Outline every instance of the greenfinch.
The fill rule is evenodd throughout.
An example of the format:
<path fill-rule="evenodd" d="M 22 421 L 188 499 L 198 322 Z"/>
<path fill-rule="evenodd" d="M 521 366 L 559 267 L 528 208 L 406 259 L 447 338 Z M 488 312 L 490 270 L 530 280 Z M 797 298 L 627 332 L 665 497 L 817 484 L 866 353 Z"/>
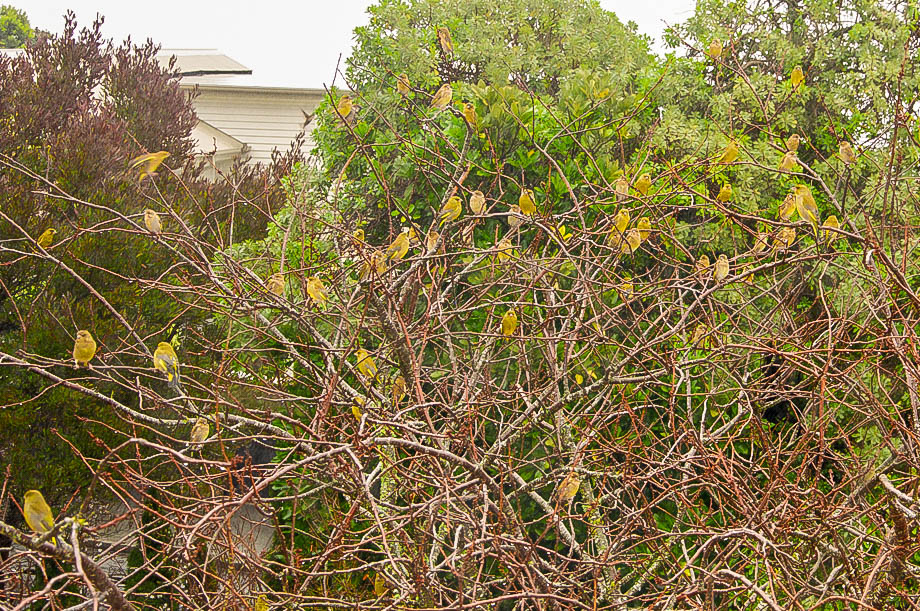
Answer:
<path fill-rule="evenodd" d="M 698 273 L 706 273 L 710 265 L 709 257 L 704 254 L 699 257 L 695 263 L 695 268 Z"/>
<path fill-rule="evenodd" d="M 499 264 L 503 263 L 511 258 L 513 251 L 513 246 L 510 237 L 505 237 L 500 240 L 496 246 L 496 257 Z"/>
<path fill-rule="evenodd" d="M 159 342 L 153 356 L 154 365 L 155 369 L 164 373 L 167 377 L 168 385 L 177 392 L 181 392 L 181 386 L 179 380 L 179 365 L 178 358 L 174 349 L 170 343 L 166 342 Z"/>
<path fill-rule="evenodd" d="M 265 595 L 259 595 L 254 605 L 253 610 L 256 611 L 269 611 L 269 606 Z"/>
<path fill-rule="evenodd" d="M 46 249 L 52 245 L 54 238 L 57 232 L 56 228 L 48 227 L 37 239 L 37 243 L 41 248 Z"/>
<path fill-rule="evenodd" d="M 388 247 L 385 254 L 387 259 L 397 261 L 401 260 L 407 253 L 409 248 L 409 239 L 406 232 L 400 232 L 399 234 Z"/>
<path fill-rule="evenodd" d="M 41 534 L 46 533 L 52 530 L 54 526 L 54 518 L 50 507 L 39 490 L 29 490 L 24 494 L 23 509 L 23 514 L 27 524 L 34 533 Z M 56 545 L 56 542 L 52 537 L 51 542 Z"/>
<path fill-rule="evenodd" d="M 621 254 L 632 254 L 639 248 L 642 242 L 638 228 L 632 228 L 627 231 L 621 244 Z"/>
<path fill-rule="evenodd" d="M 162 226 L 160 218 L 157 212 L 149 208 L 144 210 L 144 223 L 148 232 L 155 234 L 159 234 L 162 230 Z"/>
<path fill-rule="evenodd" d="M 734 140 L 730 140 L 719 160 L 719 164 L 731 164 L 739 157 L 739 149 L 737 144 Z"/>
<path fill-rule="evenodd" d="M 394 381 L 391 390 L 391 394 L 394 404 L 398 404 L 406 394 L 406 382 L 403 376 L 399 374 Z"/>
<path fill-rule="evenodd" d="M 407 74 L 403 73 L 397 77 L 397 90 L 399 94 L 405 97 L 409 94 L 410 90 L 410 84 L 409 79 Z"/>
<path fill-rule="evenodd" d="M 508 222 L 509 226 L 513 229 L 517 229 L 524 223 L 524 219 L 522 217 L 522 213 L 520 207 L 513 203 L 510 207 L 508 214 Z"/>
<path fill-rule="evenodd" d="M 481 215 L 485 211 L 486 201 L 483 193 L 479 189 L 472 192 L 469 203 L 472 212 L 477 215 Z"/>
<path fill-rule="evenodd" d="M 503 314 L 501 321 L 501 329 L 503 336 L 508 337 L 512 336 L 515 332 L 518 326 L 518 318 L 514 309 L 509 309 Z"/>
<path fill-rule="evenodd" d="M 643 173 L 635 183 L 635 188 L 641 195 L 646 196 L 652 183 L 649 173 Z"/>
<path fill-rule="evenodd" d="M 360 421 L 363 415 L 362 407 L 364 406 L 366 401 L 363 397 L 358 396 L 354 398 L 351 408 L 352 413 L 355 419 Z"/>
<path fill-rule="evenodd" d="M 788 172 L 793 169 L 797 161 L 797 156 L 795 152 L 791 151 L 787 151 L 783 156 L 779 165 L 779 170 Z"/>
<path fill-rule="evenodd" d="M 732 195 L 732 187 L 730 183 L 726 183 L 722 185 L 716 198 L 720 202 L 726 202 L 731 199 Z"/>
<path fill-rule="evenodd" d="M 791 74 L 790 79 L 792 85 L 794 89 L 799 87 L 800 84 L 805 80 L 805 76 L 802 68 L 800 65 L 796 65 L 793 70 Z"/>
<path fill-rule="evenodd" d="M 368 351 L 364 349 L 359 349 L 355 352 L 357 360 L 357 368 L 362 377 L 371 380 L 377 375 L 377 367 L 375 361 Z"/>
<path fill-rule="evenodd" d="M 444 55 L 450 57 L 453 52 L 453 44 L 451 35 L 449 29 L 444 26 L 439 26 L 436 31 L 439 45 Z"/>
<path fill-rule="evenodd" d="M 283 296 L 285 292 L 285 285 L 283 273 L 272 273 L 265 283 L 265 288 L 271 293 L 279 297 Z"/>
<path fill-rule="evenodd" d="M 530 189 L 522 189 L 518 202 L 521 213 L 527 216 L 532 216 L 536 211 L 534 192 Z"/>
<path fill-rule="evenodd" d="M 792 152 L 796 152 L 801 142 L 801 137 L 796 133 L 792 133 L 785 141 L 785 146 L 787 151 Z"/>
<path fill-rule="evenodd" d="M 426 239 L 426 251 L 429 252 L 433 251 L 436 247 L 440 236 L 439 232 L 432 230 L 428 232 Z"/>
<path fill-rule="evenodd" d="M 708 54 L 712 59 L 716 59 L 720 58 L 723 52 L 724 48 L 722 43 L 719 38 L 715 38 L 709 43 Z"/>
<path fill-rule="evenodd" d="M 382 574 L 378 572 L 375 576 L 374 581 L 374 591 L 376 596 L 380 597 L 384 596 L 387 592 L 388 588 L 386 581 Z"/>
<path fill-rule="evenodd" d="M 360 274 L 361 278 L 366 278 L 373 272 L 379 275 L 383 274 L 386 270 L 386 256 L 382 251 L 376 250 L 371 252 L 363 266 Z"/>
<path fill-rule="evenodd" d="M 336 111 L 337 113 L 343 121 L 347 121 L 351 116 L 354 109 L 353 102 L 349 95 L 346 94 L 341 96 L 338 101 L 336 107 Z"/>
<path fill-rule="evenodd" d="M 438 110 L 444 110 L 450 102 L 453 94 L 451 86 L 449 83 L 444 83 L 437 91 L 432 98 L 431 103 L 431 107 Z"/>
<path fill-rule="evenodd" d="M 132 159 L 129 163 L 129 168 L 133 170 L 139 167 L 141 170 L 138 177 L 139 182 L 148 176 L 152 177 L 157 175 L 156 171 L 165 159 L 169 157 L 170 153 L 163 151 L 144 154 Z"/>
<path fill-rule="evenodd" d="M 728 276 L 730 268 L 729 262 L 725 254 L 720 254 L 714 266 L 713 276 L 716 283 L 720 283 Z"/>
<path fill-rule="evenodd" d="M 352 233 L 351 238 L 353 243 L 357 246 L 363 245 L 365 241 L 365 232 L 362 228 L 358 228 Z"/>
<path fill-rule="evenodd" d="M 846 141 L 842 141 L 839 146 L 839 155 L 844 164 L 851 164 L 856 162 L 856 156 L 855 152 L 850 143 Z"/>
<path fill-rule="evenodd" d="M 795 200 L 795 195 L 790 192 L 779 205 L 778 210 L 778 218 L 783 221 L 789 221 L 796 209 Z"/>
<path fill-rule="evenodd" d="M 76 367 L 84 367 L 88 366 L 90 361 L 94 358 L 97 349 L 97 345 L 89 330 L 78 330 L 73 349 L 73 356 Z"/>
<path fill-rule="evenodd" d="M 621 202 L 625 200 L 628 195 L 629 182 L 625 175 L 621 175 L 617 180 L 615 184 L 615 189 L 617 202 Z"/>
<path fill-rule="evenodd" d="M 475 105 L 469 102 L 464 103 L 462 112 L 463 116 L 466 121 L 471 127 L 475 128 L 478 120 Z"/>
<path fill-rule="evenodd" d="M 462 214 L 462 199 L 457 195 L 452 195 L 445 203 L 438 214 L 439 226 L 443 226 L 445 223 L 454 221 Z"/>
<path fill-rule="evenodd" d="M 621 235 L 625 235 L 630 219 L 629 211 L 625 209 L 619 209 L 614 218 L 614 226 L 617 232 Z"/>
<path fill-rule="evenodd" d="M 322 280 L 315 276 L 311 276 L 307 280 L 306 290 L 309 297 L 316 305 L 325 310 L 328 299 L 328 296 Z"/>
<path fill-rule="evenodd" d="M 819 212 L 815 201 L 809 188 L 805 185 L 800 185 L 794 186 L 794 192 L 796 209 L 800 217 L 810 223 L 816 228 L 819 223 Z"/>
<path fill-rule="evenodd" d="M 782 227 L 775 237 L 774 250 L 781 249 L 786 249 L 791 247 L 795 241 L 796 237 L 796 230 L 792 227 Z"/>
<path fill-rule="evenodd" d="M 189 439 L 193 444 L 199 444 L 204 442 L 210 435 L 210 426 L 208 420 L 199 416 L 190 430 Z"/>
<path fill-rule="evenodd" d="M 579 476 L 574 470 L 569 472 L 560 484 L 558 488 L 558 497 L 560 501 L 567 502 L 573 499 L 579 490 L 581 481 Z"/>
<path fill-rule="evenodd" d="M 823 233 L 825 241 L 832 242 L 839 236 L 834 230 L 840 228 L 840 224 L 836 215 L 829 215 L 822 225 L 825 229 Z"/>
<path fill-rule="evenodd" d="M 762 252 L 767 249 L 768 243 L 768 235 L 762 232 L 758 232 L 754 239 L 754 244 L 751 251 L 755 254 L 758 254 Z"/>
<path fill-rule="evenodd" d="M 637 227 L 641 240 L 643 241 L 647 240 L 650 234 L 651 230 L 651 225 L 650 220 L 646 217 L 641 217 L 637 222 Z"/>

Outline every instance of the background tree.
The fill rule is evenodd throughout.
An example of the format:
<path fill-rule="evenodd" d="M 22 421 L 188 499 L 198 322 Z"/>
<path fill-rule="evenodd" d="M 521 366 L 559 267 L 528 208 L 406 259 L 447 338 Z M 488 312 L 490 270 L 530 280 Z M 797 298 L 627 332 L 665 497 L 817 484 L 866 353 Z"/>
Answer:
<path fill-rule="evenodd" d="M 26 14 L 22 11 L 10 5 L 0 5 L 0 48 L 17 48 L 24 47 L 28 40 L 32 38 L 34 34 Z"/>

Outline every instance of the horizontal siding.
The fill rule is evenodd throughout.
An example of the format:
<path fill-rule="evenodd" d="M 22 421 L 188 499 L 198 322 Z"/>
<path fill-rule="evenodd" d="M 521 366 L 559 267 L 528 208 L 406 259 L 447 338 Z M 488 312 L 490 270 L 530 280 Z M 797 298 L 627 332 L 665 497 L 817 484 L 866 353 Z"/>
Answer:
<path fill-rule="evenodd" d="M 269 162 L 274 149 L 285 152 L 301 130 L 305 119 L 304 112 L 312 113 L 320 100 L 318 96 L 283 94 L 269 92 L 229 90 L 205 90 L 193 102 L 197 114 L 202 120 L 249 146 L 250 163 Z M 304 152 L 308 152 L 313 145 L 308 133 L 312 130 L 312 125 L 308 127 Z"/>

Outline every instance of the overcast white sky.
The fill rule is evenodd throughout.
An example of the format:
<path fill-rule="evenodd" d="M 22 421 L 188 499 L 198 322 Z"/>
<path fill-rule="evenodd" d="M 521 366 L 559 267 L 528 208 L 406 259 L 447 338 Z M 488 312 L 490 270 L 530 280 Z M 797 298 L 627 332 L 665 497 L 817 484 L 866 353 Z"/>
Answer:
<path fill-rule="evenodd" d="M 62 29 L 64 12 L 70 8 L 76 13 L 79 25 L 90 24 L 98 12 L 105 17 L 104 35 L 120 41 L 129 35 L 139 43 L 150 38 L 168 48 L 214 48 L 252 69 L 254 79 L 261 83 L 283 86 L 319 87 L 331 81 L 339 55 L 347 56 L 351 48 L 353 27 L 366 23 L 365 7 L 373 3 L 367 0 L 262 0 L 258 2 L 235 0 L 217 2 L 196 0 L 2 0 L 26 11 L 33 26 L 56 33 Z M 600 0 L 603 7 L 616 13 L 622 21 L 636 21 L 640 31 L 653 37 L 660 49 L 664 22 L 671 24 L 682 21 L 692 14 L 696 0 Z"/>

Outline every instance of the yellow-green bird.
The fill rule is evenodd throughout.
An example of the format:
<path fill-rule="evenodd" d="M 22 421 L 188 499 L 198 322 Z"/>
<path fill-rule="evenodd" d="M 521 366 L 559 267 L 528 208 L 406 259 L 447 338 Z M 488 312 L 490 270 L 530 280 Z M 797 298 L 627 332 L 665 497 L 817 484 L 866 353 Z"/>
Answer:
<path fill-rule="evenodd" d="M 432 230 L 428 232 L 426 239 L 426 251 L 430 252 L 434 250 L 440 237 L 439 232 Z"/>
<path fill-rule="evenodd" d="M 372 356 L 365 349 L 359 349 L 355 352 L 357 360 L 357 369 L 362 376 L 368 379 L 373 379 L 377 373 L 377 366 Z"/>
<path fill-rule="evenodd" d="M 805 80 L 805 76 L 802 68 L 800 65 L 796 65 L 791 73 L 790 80 L 794 89 L 799 87 L 800 84 Z"/>
<path fill-rule="evenodd" d="M 730 140 L 719 160 L 719 164 L 731 164 L 739 157 L 739 149 L 737 144 L 734 140 Z"/>
<path fill-rule="evenodd" d="M 614 226 L 617 232 L 621 235 L 625 235 L 630 219 L 629 211 L 625 209 L 619 209 L 614 218 Z"/>
<path fill-rule="evenodd" d="M 517 229 L 524 223 L 524 219 L 521 218 L 522 214 L 519 206 L 513 203 L 510 207 L 507 218 L 509 226 L 513 229 Z"/>
<path fill-rule="evenodd" d="M 57 232 L 56 228 L 48 227 L 37 239 L 37 244 L 44 249 L 50 247 L 54 240 L 54 238 Z"/>
<path fill-rule="evenodd" d="M 625 200 L 628 195 L 629 182 L 625 175 L 621 175 L 617 180 L 615 184 L 615 189 L 617 202 L 621 202 Z"/>
<path fill-rule="evenodd" d="M 376 250 L 371 252 L 361 271 L 360 278 L 367 278 L 373 271 L 380 275 L 386 271 L 386 256 L 382 251 Z"/>
<path fill-rule="evenodd" d="M 809 188 L 805 185 L 795 185 L 794 192 L 796 209 L 800 217 L 810 223 L 816 228 L 819 224 L 819 212 L 815 201 Z"/>
<path fill-rule="evenodd" d="M 699 257 L 695 263 L 695 267 L 697 272 L 701 273 L 705 273 L 708 269 L 710 265 L 709 257 L 704 254 Z"/>
<path fill-rule="evenodd" d="M 791 219 L 796 209 L 795 199 L 795 195 L 790 192 L 779 205 L 778 210 L 778 216 L 780 220 L 786 221 Z"/>
<path fill-rule="evenodd" d="M 647 240 L 650 234 L 651 229 L 651 225 L 650 220 L 646 217 L 641 217 L 637 222 L 637 227 L 641 240 L 643 241 Z"/>
<path fill-rule="evenodd" d="M 352 414 L 356 420 L 360 421 L 362 417 L 363 413 L 362 408 L 366 402 L 364 398 L 360 396 L 355 397 L 351 407 Z"/>
<path fill-rule="evenodd" d="M 721 282 L 728 276 L 730 268 L 729 262 L 725 254 L 720 254 L 714 266 L 714 271 L 713 273 L 715 282 Z"/>
<path fill-rule="evenodd" d="M 752 250 L 753 254 L 758 254 L 762 252 L 767 249 L 768 243 L 768 234 L 762 232 L 758 232 L 754 239 L 754 244 Z"/>
<path fill-rule="evenodd" d="M 406 232 L 401 232 L 386 249 L 386 258 L 389 260 L 399 261 L 407 254 L 409 247 L 409 239 Z"/>
<path fill-rule="evenodd" d="M 162 229 L 162 226 L 160 218 L 157 212 L 149 208 L 144 210 L 144 223 L 147 230 L 152 233 L 157 234 L 161 233 Z"/>
<path fill-rule="evenodd" d="M 721 202 L 726 202 L 731 199 L 732 195 L 732 187 L 730 183 L 725 183 L 721 187 L 716 199 Z"/>
<path fill-rule="evenodd" d="M 450 102 L 453 94 L 451 86 L 449 83 L 444 83 L 437 91 L 432 98 L 431 103 L 431 107 L 438 110 L 442 110 L 446 108 Z"/>
<path fill-rule="evenodd" d="M 391 394 L 394 404 L 398 404 L 406 394 L 406 382 L 403 376 L 399 374 L 394 381 L 391 390 Z"/>
<path fill-rule="evenodd" d="M 374 581 L 374 592 L 377 597 L 382 597 L 388 591 L 388 587 L 386 581 L 381 573 L 376 573 Z"/>
<path fill-rule="evenodd" d="M 719 38 L 714 38 L 709 45 L 708 53 L 711 58 L 715 59 L 720 58 L 722 54 L 724 49 L 722 42 Z"/>
<path fill-rule="evenodd" d="M 52 530 L 54 526 L 54 518 L 50 507 L 39 490 L 29 490 L 24 494 L 23 509 L 23 514 L 26 522 L 32 531 L 38 534 L 46 533 Z M 52 537 L 51 542 L 56 545 L 56 541 Z"/>
<path fill-rule="evenodd" d="M 518 326 L 518 318 L 514 309 L 509 309 L 503 314 L 501 321 L 501 329 L 502 333 L 505 337 L 509 337 L 514 334 Z"/>
<path fill-rule="evenodd" d="M 353 112 L 353 102 L 349 95 L 342 95 L 337 102 L 336 109 L 342 120 L 348 120 Z"/>
<path fill-rule="evenodd" d="M 471 211 L 475 214 L 480 215 L 485 211 L 486 201 L 483 193 L 479 189 L 472 192 L 469 203 Z"/>
<path fill-rule="evenodd" d="M 282 273 L 272 273 L 266 281 L 265 286 L 268 291 L 276 296 L 281 297 L 284 295 L 285 289 L 284 277 Z"/>
<path fill-rule="evenodd" d="M 397 77 L 397 90 L 399 94 L 405 97 L 409 94 L 410 90 L 410 84 L 409 79 L 407 74 L 403 73 Z"/>
<path fill-rule="evenodd" d="M 522 189 L 518 202 L 518 206 L 523 214 L 529 216 L 533 215 L 536 211 L 535 199 L 533 190 L 529 189 Z"/>
<path fill-rule="evenodd" d="M 831 229 L 840 229 L 840 224 L 838 218 L 834 215 L 829 215 L 823 224 L 824 229 L 824 237 L 825 241 L 832 242 L 838 238 L 838 234 Z"/>
<path fill-rule="evenodd" d="M 153 357 L 154 365 L 155 369 L 166 374 L 169 386 L 177 392 L 181 392 L 181 386 L 179 380 L 179 362 L 175 351 L 171 344 L 167 342 L 159 342 Z"/>
<path fill-rule="evenodd" d="M 787 151 L 792 152 L 796 152 L 801 142 L 801 138 L 797 133 L 793 133 L 786 139 L 784 143 Z"/>
<path fill-rule="evenodd" d="M 254 611 L 269 611 L 269 606 L 265 595 L 259 595 L 254 605 Z"/>
<path fill-rule="evenodd" d="M 641 195 L 646 196 L 652 183 L 649 173 L 643 173 L 635 183 L 635 188 Z"/>
<path fill-rule="evenodd" d="M 445 223 L 454 221 L 462 214 L 462 201 L 460 197 L 456 195 L 452 195 L 442 207 L 438 214 L 439 226 L 443 226 Z"/>
<path fill-rule="evenodd" d="M 84 367 L 88 366 L 90 361 L 94 358 L 97 349 L 97 345 L 89 330 L 79 330 L 76 336 L 73 351 L 73 356 L 76 367 Z"/>
<path fill-rule="evenodd" d="M 839 146 L 839 155 L 844 164 L 851 164 L 856 162 L 856 156 L 855 152 L 850 143 L 846 141 L 842 141 Z"/>
<path fill-rule="evenodd" d="M 129 163 L 129 169 L 133 170 L 140 167 L 140 172 L 138 178 L 139 182 L 148 176 L 152 177 L 157 175 L 156 171 L 166 158 L 171 155 L 166 151 L 159 151 L 157 152 L 144 154 L 132 159 Z"/>
<path fill-rule="evenodd" d="M 440 48 L 445 55 L 449 57 L 453 52 L 453 44 L 451 35 L 449 29 L 443 25 L 437 28 L 436 32 Z"/>
<path fill-rule="evenodd" d="M 475 107 L 475 105 L 469 102 L 464 103 L 462 113 L 466 121 L 470 126 L 475 128 L 477 124 L 478 119 Z"/>
<path fill-rule="evenodd" d="M 632 228 L 627 231 L 624 239 L 621 245 L 621 254 L 632 254 L 639 248 L 642 242 L 638 228 Z"/>
<path fill-rule="evenodd" d="M 328 297 L 325 287 L 321 279 L 314 276 L 312 276 L 307 279 L 307 284 L 306 288 L 309 298 L 321 308 L 325 310 Z"/>
<path fill-rule="evenodd" d="M 779 166 L 779 171 L 791 171 L 797 161 L 797 156 L 795 152 L 791 151 L 787 151 L 783 156 Z"/>
<path fill-rule="evenodd" d="M 190 431 L 189 440 L 194 444 L 199 444 L 207 440 L 210 434 L 210 426 L 208 420 L 200 416 L 195 422 Z"/>
<path fill-rule="evenodd" d="M 498 263 L 503 263 L 511 258 L 513 251 L 513 245 L 509 237 L 505 237 L 500 240 L 496 246 L 497 251 L 496 256 Z"/>
<path fill-rule="evenodd" d="M 558 497 L 560 501 L 567 502 L 573 499 L 579 490 L 581 481 L 579 476 L 574 470 L 569 472 L 560 484 L 557 490 Z"/>
<path fill-rule="evenodd" d="M 796 230 L 792 227 L 782 227 L 775 237 L 774 249 L 787 248 L 791 247 L 796 238 Z"/>

